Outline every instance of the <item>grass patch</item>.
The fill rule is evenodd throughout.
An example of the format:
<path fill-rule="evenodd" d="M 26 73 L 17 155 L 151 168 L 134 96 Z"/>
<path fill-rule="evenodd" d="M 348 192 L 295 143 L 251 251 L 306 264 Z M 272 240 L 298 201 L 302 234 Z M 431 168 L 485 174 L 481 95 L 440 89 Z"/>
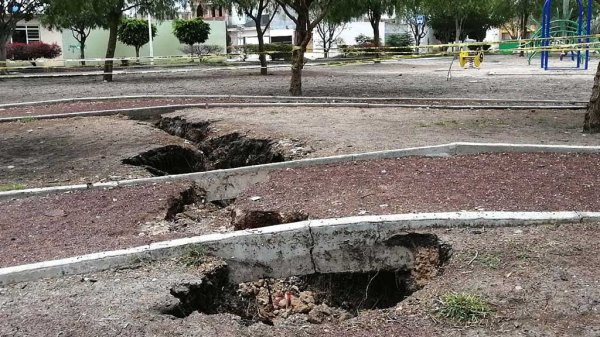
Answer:
<path fill-rule="evenodd" d="M 33 117 L 25 117 L 20 119 L 19 118 L 19 122 L 24 123 L 28 123 L 32 122 L 37 121 L 37 118 Z"/>
<path fill-rule="evenodd" d="M 471 294 L 461 293 L 452 293 L 441 296 L 438 301 L 440 306 L 437 312 L 438 316 L 445 319 L 461 323 L 477 323 L 489 317 L 492 313 L 492 309 L 488 302 L 480 296 Z"/>
<path fill-rule="evenodd" d="M 17 190 L 21 190 L 26 188 L 27 186 L 23 184 L 17 183 L 12 183 L 8 184 L 0 184 L 0 192 L 10 191 Z"/>
<path fill-rule="evenodd" d="M 477 260 L 480 264 L 484 266 L 489 268 L 496 269 L 500 266 L 501 262 L 501 258 L 495 255 L 483 255 L 479 257 L 478 256 Z"/>
<path fill-rule="evenodd" d="M 179 263 L 187 267 L 197 267 L 204 263 L 205 257 L 206 257 L 206 253 L 203 247 L 198 246 L 189 250 L 188 252 L 179 259 Z"/>

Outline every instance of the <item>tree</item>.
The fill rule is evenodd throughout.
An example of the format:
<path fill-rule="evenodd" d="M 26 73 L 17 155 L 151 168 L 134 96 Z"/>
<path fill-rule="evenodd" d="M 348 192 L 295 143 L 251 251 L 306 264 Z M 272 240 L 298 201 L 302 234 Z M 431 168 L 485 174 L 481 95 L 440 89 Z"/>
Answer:
<path fill-rule="evenodd" d="M 85 65 L 85 52 L 86 42 L 93 29 L 104 25 L 99 16 L 95 13 L 91 2 L 85 2 L 78 10 L 74 10 L 64 2 L 56 1 L 50 3 L 45 9 L 41 20 L 44 25 L 50 29 L 55 29 L 61 31 L 65 29 L 70 30 L 74 38 L 79 44 L 81 65 Z"/>
<path fill-rule="evenodd" d="M 200 18 L 196 18 L 189 20 L 174 20 L 173 25 L 174 33 L 180 42 L 189 46 L 193 56 L 194 45 L 198 43 L 204 43 L 208 38 L 210 31 L 210 25 L 205 22 Z"/>
<path fill-rule="evenodd" d="M 0 74 L 6 74 L 7 58 L 7 44 L 10 40 L 18 22 L 22 20 L 28 20 L 32 19 L 34 14 L 38 13 L 42 8 L 46 0 L 0 0 Z"/>
<path fill-rule="evenodd" d="M 324 54 L 324 58 L 328 58 L 329 54 L 334 42 L 337 41 L 340 35 L 346 28 L 346 23 L 337 22 L 329 18 L 326 18 L 316 25 L 316 30 L 320 38 L 320 44 L 323 48 Z"/>
<path fill-rule="evenodd" d="M 429 14 L 429 23 L 436 33 L 436 37 L 443 42 L 449 42 L 452 36 L 455 42 L 459 42 L 467 36 L 480 40 L 484 40 L 487 29 L 500 26 L 512 18 L 513 13 L 511 9 L 510 3 L 505 0 L 489 0 L 485 1 L 473 0 L 456 0 L 452 1 L 442 0 L 428 0 L 427 10 Z"/>
<path fill-rule="evenodd" d="M 87 4 L 91 5 L 94 12 L 102 23 L 102 28 L 109 29 L 109 36 L 107 46 L 103 80 L 107 82 L 111 82 L 113 78 L 113 65 L 117 42 L 117 34 L 119 25 L 126 12 L 135 11 L 140 14 L 150 14 L 159 20 L 175 15 L 177 11 L 177 4 L 186 5 L 189 0 L 96 0 L 92 1 L 88 0 L 38 0 L 41 1 L 50 1 L 58 3 L 62 6 L 70 6 L 71 10 L 76 11 L 81 11 Z"/>
<path fill-rule="evenodd" d="M 121 23 L 118 29 L 117 35 L 119 40 L 123 43 L 134 47 L 136 52 L 136 57 L 139 63 L 139 51 L 142 46 L 146 44 L 150 41 L 148 21 L 140 19 L 124 19 Z M 153 39 L 156 35 L 156 26 L 152 24 L 151 27 L 152 35 Z"/>
<path fill-rule="evenodd" d="M 235 6 L 239 14 L 244 14 L 254 22 L 258 41 L 258 50 L 261 67 L 261 75 L 267 75 L 268 73 L 264 36 L 276 14 L 279 6 L 274 0 L 221 0 L 217 3 L 230 7 Z"/>
<path fill-rule="evenodd" d="M 419 46 L 422 39 L 428 34 L 427 21 L 427 16 L 425 16 L 426 11 L 425 0 L 404 0 L 398 3 L 398 7 L 396 9 L 397 16 L 403 19 L 409 27 L 414 41 L 415 45 Z M 418 18 L 421 17 L 422 21 Z"/>
<path fill-rule="evenodd" d="M 304 65 L 304 56 L 308 45 L 312 39 L 314 30 L 317 24 L 321 22 L 331 9 L 335 0 L 276 0 L 288 17 L 295 23 L 294 42 L 294 47 L 292 53 L 292 73 L 290 87 L 290 94 L 294 96 L 302 96 L 302 72 Z"/>
<path fill-rule="evenodd" d="M 396 8 L 401 0 L 345 0 L 343 1 L 338 1 L 335 7 L 331 11 L 331 17 L 340 22 L 346 22 L 351 19 L 360 17 L 366 14 L 373 31 L 373 41 L 375 47 L 381 47 L 381 35 L 379 27 L 382 17 L 384 14 L 393 15 Z"/>

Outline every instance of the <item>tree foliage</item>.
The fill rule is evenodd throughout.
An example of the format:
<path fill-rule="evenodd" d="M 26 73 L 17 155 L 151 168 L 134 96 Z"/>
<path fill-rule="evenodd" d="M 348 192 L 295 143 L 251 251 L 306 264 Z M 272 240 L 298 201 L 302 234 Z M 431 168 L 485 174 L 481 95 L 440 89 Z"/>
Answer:
<path fill-rule="evenodd" d="M 127 45 L 135 47 L 136 52 L 136 57 L 140 58 L 139 57 L 139 49 L 150 41 L 148 21 L 140 19 L 124 19 L 119 26 L 117 34 L 119 41 Z M 152 25 L 151 29 L 152 33 L 152 37 L 156 37 L 156 26 Z"/>
<path fill-rule="evenodd" d="M 239 15 L 244 15 L 253 21 L 256 29 L 258 44 L 258 52 L 261 65 L 261 75 L 268 75 L 264 36 L 276 14 L 279 7 L 278 3 L 273 0 L 217 0 L 215 3 L 231 8 L 235 7 Z M 266 14 L 266 20 L 264 20 Z"/>
<path fill-rule="evenodd" d="M 486 31 L 492 27 L 498 27 L 512 18 L 513 12 L 510 2 L 505 0 L 490 0 L 486 1 L 472 0 L 456 0 L 452 1 L 442 0 L 428 0 L 427 11 L 429 15 L 429 23 L 434 30 L 437 38 L 442 42 L 457 41 L 463 40 L 467 35 L 471 38 L 478 40 L 483 40 Z"/>
<path fill-rule="evenodd" d="M 44 9 L 44 13 L 41 19 L 42 24 L 52 30 L 57 30 L 62 31 L 66 29 L 71 31 L 72 35 L 79 44 L 80 52 L 80 58 L 85 60 L 85 48 L 87 40 L 93 29 L 104 26 L 106 24 L 102 21 L 102 17 L 98 16 L 93 7 L 92 2 L 87 2 L 83 4 L 77 10 L 73 10 L 72 6 L 62 1 L 51 1 Z M 82 65 L 85 65 L 85 61 L 81 61 Z"/>
<path fill-rule="evenodd" d="M 6 46 L 11 37 L 18 22 L 22 20 L 29 20 L 33 18 L 34 14 L 39 13 L 46 1 L 47 0 L 0 0 L 0 74 L 6 73 L 6 68 L 7 51 Z"/>
<path fill-rule="evenodd" d="M 178 40 L 182 43 L 191 46 L 198 43 L 204 43 L 208 38 L 210 31 L 210 25 L 202 20 L 201 18 L 197 18 L 189 20 L 175 20 L 173 23 L 173 31 Z"/>

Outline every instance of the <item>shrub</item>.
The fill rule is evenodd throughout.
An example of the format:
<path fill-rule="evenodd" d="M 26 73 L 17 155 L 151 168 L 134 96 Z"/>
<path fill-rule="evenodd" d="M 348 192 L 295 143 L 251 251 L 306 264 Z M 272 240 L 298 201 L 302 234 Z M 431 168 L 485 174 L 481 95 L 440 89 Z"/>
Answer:
<path fill-rule="evenodd" d="M 41 58 L 52 59 L 57 57 L 61 55 L 62 51 L 60 47 L 56 43 L 52 44 L 48 44 L 41 42 L 33 42 L 28 44 L 22 43 L 11 43 L 7 45 L 7 58 L 14 60 L 27 61 L 35 60 Z"/>
<path fill-rule="evenodd" d="M 221 46 L 217 45 L 212 45 L 196 44 L 192 46 L 186 45 L 181 48 L 181 51 L 186 54 L 205 55 L 216 55 L 223 54 L 223 49 Z"/>
<path fill-rule="evenodd" d="M 391 51 L 400 53 L 404 54 L 412 52 L 412 48 L 408 48 L 413 45 L 413 40 L 410 34 L 406 33 L 401 34 L 391 34 L 386 37 L 386 47 L 391 47 Z"/>
<path fill-rule="evenodd" d="M 293 48 L 293 45 L 289 44 L 281 43 L 274 43 L 270 44 L 265 44 L 265 50 L 266 54 L 270 56 L 272 60 L 276 60 L 291 61 Z M 258 54 L 258 45 L 253 44 L 251 45 L 245 45 L 243 49 L 245 54 Z"/>

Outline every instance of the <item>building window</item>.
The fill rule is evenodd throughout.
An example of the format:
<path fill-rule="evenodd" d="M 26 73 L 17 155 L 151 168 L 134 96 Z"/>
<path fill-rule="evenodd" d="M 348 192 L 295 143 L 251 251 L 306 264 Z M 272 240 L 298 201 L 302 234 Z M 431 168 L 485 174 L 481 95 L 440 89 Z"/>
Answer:
<path fill-rule="evenodd" d="M 219 17 L 223 17 L 223 10 L 222 6 L 219 6 L 218 10 L 219 8 Z"/>
<path fill-rule="evenodd" d="M 275 36 L 271 37 L 271 43 L 278 43 L 287 44 L 291 44 L 293 43 L 292 36 Z"/>
<path fill-rule="evenodd" d="M 14 30 L 12 38 L 12 42 L 28 43 L 33 42 L 40 41 L 40 31 L 39 26 L 16 26 L 15 30 Z"/>
<path fill-rule="evenodd" d="M 216 17 L 216 7 L 212 6 L 214 7 L 211 7 L 211 14 L 213 18 Z"/>
<path fill-rule="evenodd" d="M 196 16 L 199 18 L 203 18 L 204 16 L 204 10 L 202 6 L 203 5 L 199 5 L 197 8 Z"/>

